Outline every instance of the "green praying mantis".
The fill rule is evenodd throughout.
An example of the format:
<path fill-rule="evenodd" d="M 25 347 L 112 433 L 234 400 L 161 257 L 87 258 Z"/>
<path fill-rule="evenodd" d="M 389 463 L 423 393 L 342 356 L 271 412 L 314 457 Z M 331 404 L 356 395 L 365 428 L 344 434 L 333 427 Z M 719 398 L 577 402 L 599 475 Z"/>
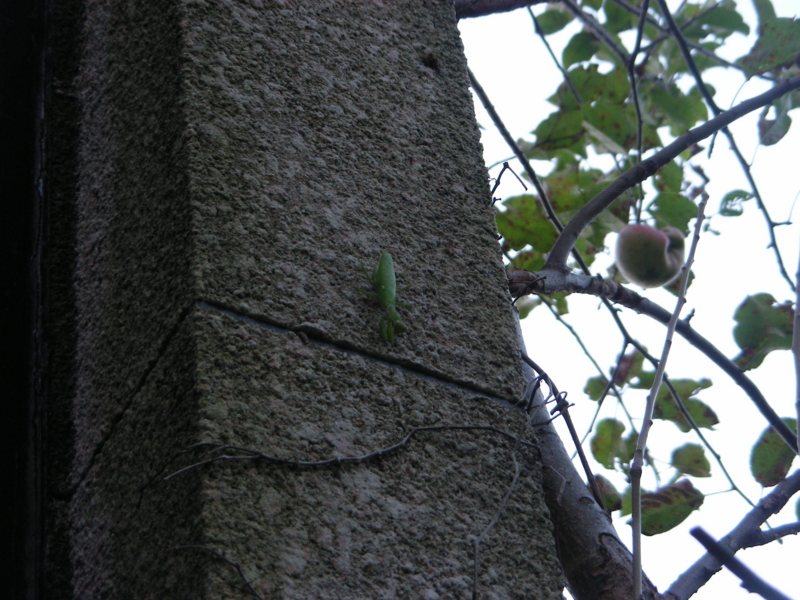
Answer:
<path fill-rule="evenodd" d="M 372 292 L 361 291 L 377 300 L 380 305 L 386 309 L 379 323 L 381 337 L 384 341 L 393 342 L 395 336 L 407 332 L 407 326 L 403 323 L 397 310 L 396 293 L 397 295 L 396 280 L 392 256 L 386 251 L 382 252 L 371 278 L 362 264 L 362 267 L 373 288 Z"/>

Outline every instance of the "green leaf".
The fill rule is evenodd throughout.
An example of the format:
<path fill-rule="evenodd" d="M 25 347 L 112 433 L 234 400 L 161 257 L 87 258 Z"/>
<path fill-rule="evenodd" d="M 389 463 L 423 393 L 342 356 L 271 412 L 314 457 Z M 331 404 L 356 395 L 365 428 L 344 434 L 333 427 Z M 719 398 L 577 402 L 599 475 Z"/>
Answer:
<path fill-rule="evenodd" d="M 505 243 L 514 250 L 519 250 L 529 245 L 539 252 L 549 252 L 557 236 L 555 229 L 548 220 L 535 196 L 525 194 L 509 198 L 502 203 L 506 210 L 497 212 L 496 219 L 499 233 L 503 236 Z M 523 268 L 518 263 L 516 268 Z"/>
<path fill-rule="evenodd" d="M 751 0 L 756 10 L 759 23 L 765 23 L 776 18 L 776 14 L 773 6 L 770 0 Z"/>
<path fill-rule="evenodd" d="M 595 36 L 588 32 L 583 31 L 574 35 L 569 41 L 562 54 L 562 60 L 564 68 L 566 69 L 573 64 L 589 60 L 600 49 L 600 41 Z"/>
<path fill-rule="evenodd" d="M 580 109 L 574 110 L 562 110 L 552 113 L 540 123 L 533 132 L 536 137 L 536 143 L 524 152 L 528 157 L 535 159 L 549 159 L 554 157 L 556 150 L 567 149 L 585 158 L 586 152 L 584 138 L 583 116 Z"/>
<path fill-rule="evenodd" d="M 567 298 L 570 294 L 567 292 L 559 292 L 550 295 L 550 299 L 555 307 L 559 315 L 563 316 L 569 313 Z"/>
<path fill-rule="evenodd" d="M 662 228 L 667 225 L 672 226 L 684 232 L 688 232 L 688 225 L 689 221 L 697 216 L 697 206 L 684 195 L 675 193 L 659 193 L 647 208 L 656 221 L 657 228 Z"/>
<path fill-rule="evenodd" d="M 610 33 L 617 33 L 633 28 L 635 23 L 633 15 L 622 8 L 616 3 L 610 0 L 605 0 L 603 7 L 603 11 L 606 15 L 606 19 L 604 24 L 604 29 Z"/>
<path fill-rule="evenodd" d="M 759 27 L 759 36 L 755 44 L 748 54 L 736 61 L 745 71 L 748 77 L 772 71 L 777 71 L 792 64 L 800 46 L 800 21 L 792 18 L 775 18 L 761 23 Z"/>
<path fill-rule="evenodd" d="M 524 250 L 515 255 L 508 268 L 525 270 L 535 272 L 542 270 L 546 260 L 546 253 L 542 251 L 532 250 Z M 504 249 L 508 252 L 509 246 L 504 244 Z"/>
<path fill-rule="evenodd" d="M 743 190 L 735 190 L 726 194 L 721 201 L 720 214 L 727 217 L 740 216 L 743 212 L 742 203 L 754 197 L 752 194 Z"/>
<path fill-rule="evenodd" d="M 615 382 L 616 385 L 622 385 L 629 382 L 633 379 L 639 376 L 643 369 L 644 356 L 636 350 L 632 350 L 631 352 L 623 356 L 619 362 L 619 366 L 616 373 Z"/>
<path fill-rule="evenodd" d="M 683 169 L 674 160 L 660 169 L 656 174 L 654 178 L 654 185 L 659 192 L 678 193 L 681 191 L 683 182 Z"/>
<path fill-rule="evenodd" d="M 697 444 L 687 443 L 673 451 L 671 461 L 671 465 L 680 472 L 686 475 L 697 477 L 710 477 L 710 464 L 708 460 L 705 456 L 703 447 Z"/>
<path fill-rule="evenodd" d="M 711 428 L 719 422 L 717 415 L 709 406 L 693 397 L 698 390 L 709 388 L 712 384 L 708 378 L 698 380 L 686 379 L 671 379 L 670 381 L 689 414 L 699 428 Z M 683 432 L 689 431 L 691 427 L 676 405 L 667 387 L 665 385 L 660 388 L 654 409 L 654 418 L 671 421 Z M 643 372 L 640 376 L 638 382 L 631 387 L 646 389 L 651 388 L 654 372 Z"/>
<path fill-rule="evenodd" d="M 623 505 L 622 497 L 613 484 L 608 479 L 601 475 L 595 473 L 594 477 L 600 488 L 606 509 L 610 511 L 620 510 Z"/>
<path fill-rule="evenodd" d="M 595 10 L 597 10 L 601 7 L 602 3 L 603 0 L 582 0 L 580 5 L 585 7 L 587 6 Z"/>
<path fill-rule="evenodd" d="M 796 455 L 773 428 L 769 427 L 761 435 L 752 450 L 750 460 L 751 472 L 758 483 L 765 487 L 770 487 L 775 485 L 785 478 Z M 782 419 L 794 432 L 797 428 L 796 419 L 789 418 Z"/>
<path fill-rule="evenodd" d="M 633 431 L 624 439 L 625 450 L 624 454 L 620 455 L 620 459 L 623 465 L 628 465 L 633 460 L 639 436 L 638 432 Z M 651 462 L 646 452 L 645 457 L 646 462 L 649 464 Z"/>
<path fill-rule="evenodd" d="M 623 107 L 601 101 L 597 101 L 591 105 L 583 105 L 584 120 L 596 129 L 589 132 L 590 137 L 594 137 L 595 146 L 600 153 L 606 152 L 617 154 L 626 154 L 625 149 L 632 148 L 636 145 L 637 133 L 635 123 L 628 111 Z M 603 143 L 604 139 L 611 139 L 615 145 L 609 149 Z M 602 140 L 596 136 L 590 135 L 598 130 L 607 136 Z"/>
<path fill-rule="evenodd" d="M 780 141 L 787 133 L 792 123 L 791 119 L 787 114 L 793 107 L 793 97 L 790 93 L 776 100 L 771 106 L 776 111 L 776 118 L 773 120 L 767 118 L 769 111 L 769 107 L 765 108 L 759 116 L 758 126 L 759 136 L 762 144 L 767 145 L 773 145 Z"/>
<path fill-rule="evenodd" d="M 623 504 L 621 510 L 620 515 L 623 516 L 631 514 L 632 510 L 632 491 L 631 486 L 627 486 L 622 495 L 623 499 Z"/>
<path fill-rule="evenodd" d="M 687 480 L 683 480 L 674 484 L 660 488 L 653 493 L 642 493 L 642 534 L 649 536 L 656 535 L 668 531 L 683 522 L 692 512 L 700 507 L 704 500 L 704 495 Z"/>
<path fill-rule="evenodd" d="M 724 39 L 736 32 L 746 35 L 750 32 L 749 26 L 745 23 L 741 15 L 736 11 L 734 2 L 728 1 L 720 3 L 703 13 L 697 15 L 690 25 L 683 30 L 684 37 L 700 40 L 708 36 L 713 36 Z"/>
<path fill-rule="evenodd" d="M 621 437 L 626 427 L 616 419 L 604 419 L 597 424 L 595 434 L 590 443 L 591 450 L 594 457 L 598 462 L 607 468 L 613 469 L 616 457 L 625 453 L 625 445 Z"/>
<path fill-rule="evenodd" d="M 530 295 L 518 299 L 515 303 L 520 319 L 526 318 L 535 307 L 539 306 L 542 302 L 542 300 L 534 295 Z"/>
<path fill-rule="evenodd" d="M 549 35 L 562 29 L 573 20 L 573 16 L 556 8 L 550 8 L 536 18 L 543 35 Z"/>
<path fill-rule="evenodd" d="M 596 401 L 600 399 L 608 384 L 608 380 L 602 376 L 596 376 L 588 379 L 583 391 L 591 400 Z"/>
<path fill-rule="evenodd" d="M 742 351 L 733 361 L 744 371 L 758 367 L 769 353 L 775 350 L 786 350 L 791 348 L 794 312 L 790 301 L 779 305 L 770 294 L 760 293 L 746 298 L 735 311 L 734 318 L 737 324 L 733 329 L 734 339 Z"/>
<path fill-rule="evenodd" d="M 703 16 L 698 19 L 701 23 L 709 25 L 714 33 L 721 37 L 726 37 L 733 32 L 738 32 L 747 35 L 750 33 L 750 28 L 744 21 L 742 15 L 735 10 L 735 5 L 731 2 L 726 5 L 719 5 L 714 9 L 709 11 Z"/>
<path fill-rule="evenodd" d="M 654 112 L 666 119 L 665 124 L 669 125 L 671 135 L 676 137 L 684 133 L 695 125 L 699 121 L 708 119 L 708 112 L 703 100 L 702 96 L 697 88 L 692 88 L 688 94 L 684 94 L 675 83 L 667 85 L 654 80 L 650 85 L 642 86 L 642 91 L 645 98 L 648 112 Z"/>

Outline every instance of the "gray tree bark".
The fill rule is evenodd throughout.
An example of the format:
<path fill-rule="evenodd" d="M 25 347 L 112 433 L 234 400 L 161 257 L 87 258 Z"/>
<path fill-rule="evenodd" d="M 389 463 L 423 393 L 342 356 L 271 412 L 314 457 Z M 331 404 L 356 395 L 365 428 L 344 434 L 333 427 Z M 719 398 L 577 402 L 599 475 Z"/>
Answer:
<path fill-rule="evenodd" d="M 194 443 L 209 442 L 252 448 L 287 461 L 314 461 L 365 454 L 397 443 L 412 427 L 486 424 L 517 435 L 526 419 L 508 406 L 522 395 L 524 380 L 460 41 L 451 0 L 183 1 L 53 0 L 48 93 L 46 244 L 43 351 L 46 545 L 40 550 L 46 598 L 463 598 L 559 598 L 562 585 L 535 449 L 489 430 L 420 431 L 402 448 L 373 460 L 317 468 L 241 460 L 206 464 L 165 481 L 164 477 L 207 457 Z M 372 268 L 383 250 L 394 256 L 408 332 L 389 344 L 378 334 L 382 308 L 359 291 L 369 286 L 359 266 Z M 499 519 L 475 556 L 473 542 L 499 512 Z M 502 503 L 515 474 L 513 452 L 522 472 L 507 503 Z"/>

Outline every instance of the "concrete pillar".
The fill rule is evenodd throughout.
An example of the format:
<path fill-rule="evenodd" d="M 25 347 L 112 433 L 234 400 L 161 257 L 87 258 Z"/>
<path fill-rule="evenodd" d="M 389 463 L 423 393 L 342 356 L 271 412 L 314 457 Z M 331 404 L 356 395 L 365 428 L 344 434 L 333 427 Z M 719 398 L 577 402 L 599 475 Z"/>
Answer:
<path fill-rule="evenodd" d="M 472 543 L 502 507 L 497 524 L 481 545 L 477 565 L 479 598 L 559 598 L 560 578 L 534 448 L 522 445 L 515 452 L 522 471 L 509 502 L 501 505 L 514 475 L 513 440 L 486 429 L 419 432 L 403 449 L 363 463 L 313 467 L 239 460 L 206 464 L 164 481 L 165 476 L 207 457 L 203 449 L 183 452 L 201 441 L 251 448 L 290 462 L 362 455 L 395 444 L 414 426 L 489 425 L 516 435 L 525 419 L 507 405 L 520 396 L 524 384 L 460 41 L 450 0 L 367 1 L 153 0 L 145 2 L 53 0 L 52 22 L 49 156 L 48 439 L 46 585 L 51 598 L 467 598 L 472 593 L 475 560 Z M 373 268 L 382 250 L 394 256 L 407 332 L 389 344 L 379 334 L 380 307 L 359 291 L 369 286 L 360 267 Z"/>

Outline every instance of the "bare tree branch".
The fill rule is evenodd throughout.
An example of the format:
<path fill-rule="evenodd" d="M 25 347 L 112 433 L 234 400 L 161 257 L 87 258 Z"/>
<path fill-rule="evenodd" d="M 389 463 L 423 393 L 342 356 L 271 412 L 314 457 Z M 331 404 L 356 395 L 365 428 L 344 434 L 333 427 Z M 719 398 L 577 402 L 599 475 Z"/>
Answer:
<path fill-rule="evenodd" d="M 792 350 L 794 358 L 794 365 L 796 382 L 795 387 L 795 405 L 797 429 L 797 436 L 798 448 L 800 448 L 800 286 L 796 284 L 795 310 L 794 312 L 793 329 Z M 800 285 L 800 259 L 799 258 L 798 269 L 796 275 L 796 280 Z"/>
<path fill-rule="evenodd" d="M 668 321 L 663 350 L 655 374 L 653 383 L 648 396 L 642 426 L 637 440 L 633 463 L 630 470 L 632 495 L 634 598 L 638 598 L 641 592 L 642 562 L 641 536 L 642 532 L 641 477 L 646 447 L 656 401 L 665 373 L 667 361 L 671 350 L 673 337 L 681 311 L 685 302 L 685 297 L 690 271 L 700 236 L 700 230 L 704 217 L 704 210 L 709 196 L 705 193 L 698 207 L 698 214 L 694 229 L 694 234 L 688 257 L 682 269 L 676 306 Z"/>
<path fill-rule="evenodd" d="M 719 541 L 720 545 L 734 553 L 740 549 L 747 547 L 747 541 L 770 516 L 779 512 L 793 495 L 800 490 L 800 469 L 780 483 L 751 510 L 747 514 L 733 530 Z M 665 594 L 665 598 L 672 600 L 686 600 L 708 581 L 713 575 L 721 569 L 722 562 L 707 553 L 682 574 L 670 587 Z"/>
<path fill-rule="evenodd" d="M 492 14 L 512 11 L 527 6 L 548 2 L 548 0 L 455 0 L 454 4 L 457 18 L 470 18 L 484 16 Z"/>
<path fill-rule="evenodd" d="M 800 531 L 800 521 L 770 528 L 766 531 L 762 530 L 755 531 L 744 539 L 742 549 L 761 546 L 790 535 L 797 535 Z"/>
<path fill-rule="evenodd" d="M 752 593 L 756 593 L 768 600 L 791 600 L 758 576 L 750 569 L 740 561 L 730 552 L 718 544 L 709 534 L 698 526 L 689 531 L 706 549 L 712 555 L 719 560 L 733 573 L 742 580 L 742 587 Z"/>
<path fill-rule="evenodd" d="M 555 428 L 549 423 L 536 429 L 535 434 L 540 450 L 544 492 L 554 529 L 557 550 L 570 592 L 576 600 L 630 600 L 632 596 L 632 555 L 618 536 L 607 513 L 596 501 L 573 464 Z M 550 418 L 540 390 L 534 399 L 535 411 L 533 415 L 536 422 L 543 422 Z M 649 580 L 645 578 L 643 600 L 655 600 L 660 597 L 656 588 Z M 518 327 L 518 337 L 521 349 L 525 353 L 524 341 Z M 535 378 L 529 366 L 526 370 L 529 379 Z"/>

